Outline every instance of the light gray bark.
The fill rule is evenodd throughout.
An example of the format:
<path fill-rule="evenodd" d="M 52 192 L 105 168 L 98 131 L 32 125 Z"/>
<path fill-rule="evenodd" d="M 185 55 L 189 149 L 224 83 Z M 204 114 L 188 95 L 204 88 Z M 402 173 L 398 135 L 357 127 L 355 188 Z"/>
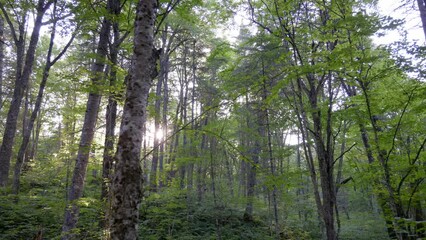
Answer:
<path fill-rule="evenodd" d="M 127 91 L 119 137 L 115 159 L 116 163 L 115 174 L 112 184 L 111 214 L 110 229 L 111 239 L 116 240 L 131 240 L 138 239 L 138 233 L 137 229 L 139 217 L 139 206 L 142 196 L 142 171 L 140 163 L 141 148 L 143 133 L 143 126 L 146 119 L 146 113 L 147 99 L 153 78 L 157 75 L 156 66 L 156 62 L 159 56 L 158 52 L 154 47 L 154 28 L 156 16 L 157 0 L 148 0 L 138 2 L 135 22 L 134 39 L 133 57 L 127 85 Z"/>

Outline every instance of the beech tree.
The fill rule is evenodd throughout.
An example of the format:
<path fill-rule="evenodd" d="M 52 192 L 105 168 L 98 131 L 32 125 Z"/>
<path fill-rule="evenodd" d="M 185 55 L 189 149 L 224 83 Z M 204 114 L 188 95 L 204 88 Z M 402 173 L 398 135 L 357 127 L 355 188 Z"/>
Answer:
<path fill-rule="evenodd" d="M 138 239 L 137 227 L 139 218 L 139 205 L 142 198 L 142 174 L 140 162 L 143 127 L 146 117 L 147 100 L 150 88 L 153 80 L 157 75 L 157 67 L 156 63 L 159 58 L 159 52 L 154 46 L 154 35 L 157 6 L 157 1 L 150 0 L 148 1 L 139 1 L 137 5 L 134 34 L 134 44 L 132 61 L 127 82 L 126 98 L 123 113 L 123 117 L 118 140 L 117 151 L 115 158 L 116 163 L 114 176 L 112 184 L 112 199 L 110 231 L 112 239 Z"/>

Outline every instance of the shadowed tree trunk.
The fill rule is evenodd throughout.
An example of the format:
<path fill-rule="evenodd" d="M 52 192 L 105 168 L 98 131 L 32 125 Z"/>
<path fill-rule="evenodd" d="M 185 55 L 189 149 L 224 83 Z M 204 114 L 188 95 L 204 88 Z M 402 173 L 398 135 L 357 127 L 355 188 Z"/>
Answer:
<path fill-rule="evenodd" d="M 119 28 L 119 24 L 117 20 L 113 19 L 112 25 L 113 35 L 113 41 L 110 45 L 110 61 L 109 80 L 110 92 L 108 98 L 108 104 L 106 110 L 106 123 L 105 130 L 106 128 L 104 147 L 102 167 L 101 200 L 108 202 L 109 189 L 111 184 L 111 178 L 113 166 L 115 135 L 117 112 L 117 100 L 119 96 L 116 89 L 117 83 L 118 57 L 119 48 L 121 44 L 127 36 L 129 32 L 127 32 L 122 36 L 120 36 Z M 107 228 L 108 217 L 106 216 L 109 210 L 105 209 L 102 214 L 100 224 L 102 227 Z M 115 15 L 119 15 L 122 7 L 120 4 L 114 4 L 111 10 Z"/>
<path fill-rule="evenodd" d="M 89 95 L 87 102 L 85 118 L 84 119 L 77 157 L 72 179 L 71 185 L 68 191 L 68 205 L 65 210 L 64 222 L 62 228 L 62 239 L 71 239 L 75 237 L 71 232 L 76 226 L 79 214 L 79 208 L 75 202 L 82 196 L 89 157 L 90 150 L 94 135 L 96 122 L 101 98 L 96 87 L 101 85 L 104 74 L 105 61 L 108 49 L 109 35 L 111 24 L 109 17 L 104 17 L 99 35 L 99 40 L 96 52 L 97 56 L 91 67 L 91 79 L 92 83 L 95 88 Z M 113 6 L 121 3 L 117 0 L 108 0 L 107 9 L 108 13 L 112 13 Z"/>
<path fill-rule="evenodd" d="M 4 58 L 4 44 L 5 46 L 4 37 L 4 20 L 2 16 L 0 14 L 0 110 L 2 109 L 3 105 L 3 76 Z"/>
<path fill-rule="evenodd" d="M 426 0 L 417 0 L 418 5 L 421 19 L 422 23 L 422 25 L 425 37 L 426 39 Z"/>
<path fill-rule="evenodd" d="M 254 131 L 252 136 L 243 135 L 245 139 L 241 140 L 245 143 L 247 150 L 248 155 L 251 162 L 246 165 L 248 172 L 247 171 L 246 189 L 247 189 L 246 193 L 247 199 L 246 206 L 244 214 L 244 221 L 253 221 L 253 203 L 255 195 L 256 175 L 260 157 L 261 149 L 260 137 L 262 134 L 262 127 L 259 127 L 260 119 L 256 119 L 257 121 L 255 122 L 247 115 L 246 120 L 247 129 L 251 129 Z M 261 115 L 255 113 L 259 110 L 255 110 L 248 105 L 251 103 L 246 103 L 247 108 L 247 114 L 254 116 Z M 250 143 L 249 139 L 253 139 L 254 143 Z"/>
<path fill-rule="evenodd" d="M 116 240 L 131 240 L 138 239 L 138 233 L 137 228 L 139 217 L 139 206 L 142 196 L 142 171 L 140 163 L 142 138 L 143 136 L 143 126 L 146 119 L 146 113 L 147 99 L 153 78 L 157 75 L 156 66 L 156 62 L 159 56 L 158 52 L 154 47 L 154 28 L 156 16 L 157 0 L 148 0 L 138 2 L 135 22 L 133 55 L 131 67 L 127 84 L 127 91 L 116 154 L 115 158 L 116 162 L 115 175 L 112 184 L 112 203 L 110 229 L 111 239 Z"/>

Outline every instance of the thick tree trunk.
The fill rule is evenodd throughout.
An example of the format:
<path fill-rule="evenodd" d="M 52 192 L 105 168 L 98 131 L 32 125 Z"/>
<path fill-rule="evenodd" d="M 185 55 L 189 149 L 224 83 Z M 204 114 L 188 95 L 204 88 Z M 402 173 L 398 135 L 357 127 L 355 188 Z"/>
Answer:
<path fill-rule="evenodd" d="M 137 229 L 139 217 L 139 206 L 142 196 L 142 173 L 140 161 L 143 127 L 146 117 L 147 98 L 153 79 L 156 75 L 156 62 L 159 56 L 158 52 L 154 47 L 154 28 L 156 16 L 157 0 L 140 0 L 137 6 L 136 18 L 135 22 L 134 51 L 127 87 L 127 93 L 123 113 L 123 117 L 120 129 L 119 139 L 115 158 L 116 162 L 115 175 L 112 184 L 112 198 L 111 221 L 111 239 L 116 240 L 133 240 L 139 238 Z"/>
<path fill-rule="evenodd" d="M 96 89 L 90 93 L 87 101 L 85 118 L 84 119 L 77 157 L 70 188 L 68 191 L 68 205 L 65 210 L 64 222 L 62 228 L 62 239 L 72 239 L 75 235 L 71 232 L 76 226 L 79 214 L 79 208 L 76 202 L 82 195 L 91 146 L 94 136 L 101 96 L 98 92 L 99 90 Z M 91 80 L 94 87 L 100 86 L 104 74 L 105 60 L 108 51 L 109 33 L 111 22 L 107 17 L 104 17 L 100 32 L 98 45 L 96 50 L 97 56 L 91 67 Z M 107 6 L 108 12 L 111 12 L 112 5 L 117 4 L 115 0 L 109 0 Z"/>
<path fill-rule="evenodd" d="M 35 59 L 35 53 L 39 38 L 40 29 L 42 25 L 42 21 L 44 14 L 53 2 L 52 0 L 45 3 L 45 0 L 39 0 L 37 6 L 37 13 L 25 60 L 25 64 L 21 76 L 22 60 L 24 55 L 25 47 L 24 39 L 23 38 L 24 26 L 20 25 L 19 28 L 20 35 L 19 40 L 15 35 L 15 44 L 17 48 L 17 69 L 15 85 L 12 100 L 7 117 L 3 139 L 0 149 L 0 186 L 6 186 L 8 181 L 9 172 L 13 146 L 16 132 L 18 117 L 23 97 L 29 81 Z M 13 25 L 11 21 L 8 21 L 9 25 Z M 3 11 L 3 5 L 1 4 L 0 6 Z M 6 14 L 5 11 L 2 12 Z"/>

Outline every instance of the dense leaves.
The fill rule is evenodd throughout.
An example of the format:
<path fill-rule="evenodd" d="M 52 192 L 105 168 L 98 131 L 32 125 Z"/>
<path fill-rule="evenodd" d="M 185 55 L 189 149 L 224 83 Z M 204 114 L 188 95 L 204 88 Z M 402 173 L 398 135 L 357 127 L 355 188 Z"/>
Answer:
<path fill-rule="evenodd" d="M 20 191 L 14 191 L 7 183 L 0 191 L 0 239 L 107 239 L 117 237 L 110 222 L 138 226 L 137 234 L 140 239 L 419 239 L 426 237 L 425 211 L 426 185 L 425 159 L 426 155 L 425 48 L 420 42 L 412 42 L 405 36 L 391 45 L 378 44 L 373 36 L 384 36 L 389 31 L 403 28 L 404 20 L 381 15 L 375 8 L 377 0 L 347 0 L 325 1 L 303 0 L 280 1 L 274 0 L 224 1 L 175 0 L 151 2 L 156 18 L 147 33 L 135 32 L 136 7 L 139 1 L 85 1 L 39 0 L 46 7 L 38 43 L 33 46 L 34 61 L 24 86 L 19 81 L 31 40 L 18 37 L 32 34 L 37 6 L 32 0 L 0 3 L 5 46 L 1 80 L 0 133 L 12 132 L 6 123 L 10 112 L 15 112 L 15 142 L 2 138 L 2 144 L 12 146 L 10 166 L 14 165 L 37 100 L 38 91 L 44 79 L 48 78 L 21 166 L 17 164 Z M 76 37 L 61 59 L 45 72 L 49 48 L 54 59 L 72 36 Z M 64 213 L 79 209 L 72 226 L 61 233 Z M 82 169 L 75 168 L 78 151 L 87 156 Z M 81 136 L 93 131 L 93 140 L 80 144 Z M 95 95 L 96 109 L 90 110 L 85 103 Z M 141 198 L 138 212 L 124 208 L 139 202 Z M 70 198 L 70 188 L 80 191 L 79 196 Z M 143 137 L 126 143 L 137 131 Z M 90 127 L 83 123 L 89 114 L 93 118 Z M 54 44 L 50 45 L 51 30 L 56 33 Z M 123 213 L 129 213 L 131 221 L 122 221 Z M 72 181 L 73 176 L 82 179 L 80 186 Z M 128 157 L 133 159 L 131 168 L 126 153 L 138 152 Z M 23 103 L 13 109 L 17 98 Z M 153 36 L 149 44 L 145 36 Z"/>

